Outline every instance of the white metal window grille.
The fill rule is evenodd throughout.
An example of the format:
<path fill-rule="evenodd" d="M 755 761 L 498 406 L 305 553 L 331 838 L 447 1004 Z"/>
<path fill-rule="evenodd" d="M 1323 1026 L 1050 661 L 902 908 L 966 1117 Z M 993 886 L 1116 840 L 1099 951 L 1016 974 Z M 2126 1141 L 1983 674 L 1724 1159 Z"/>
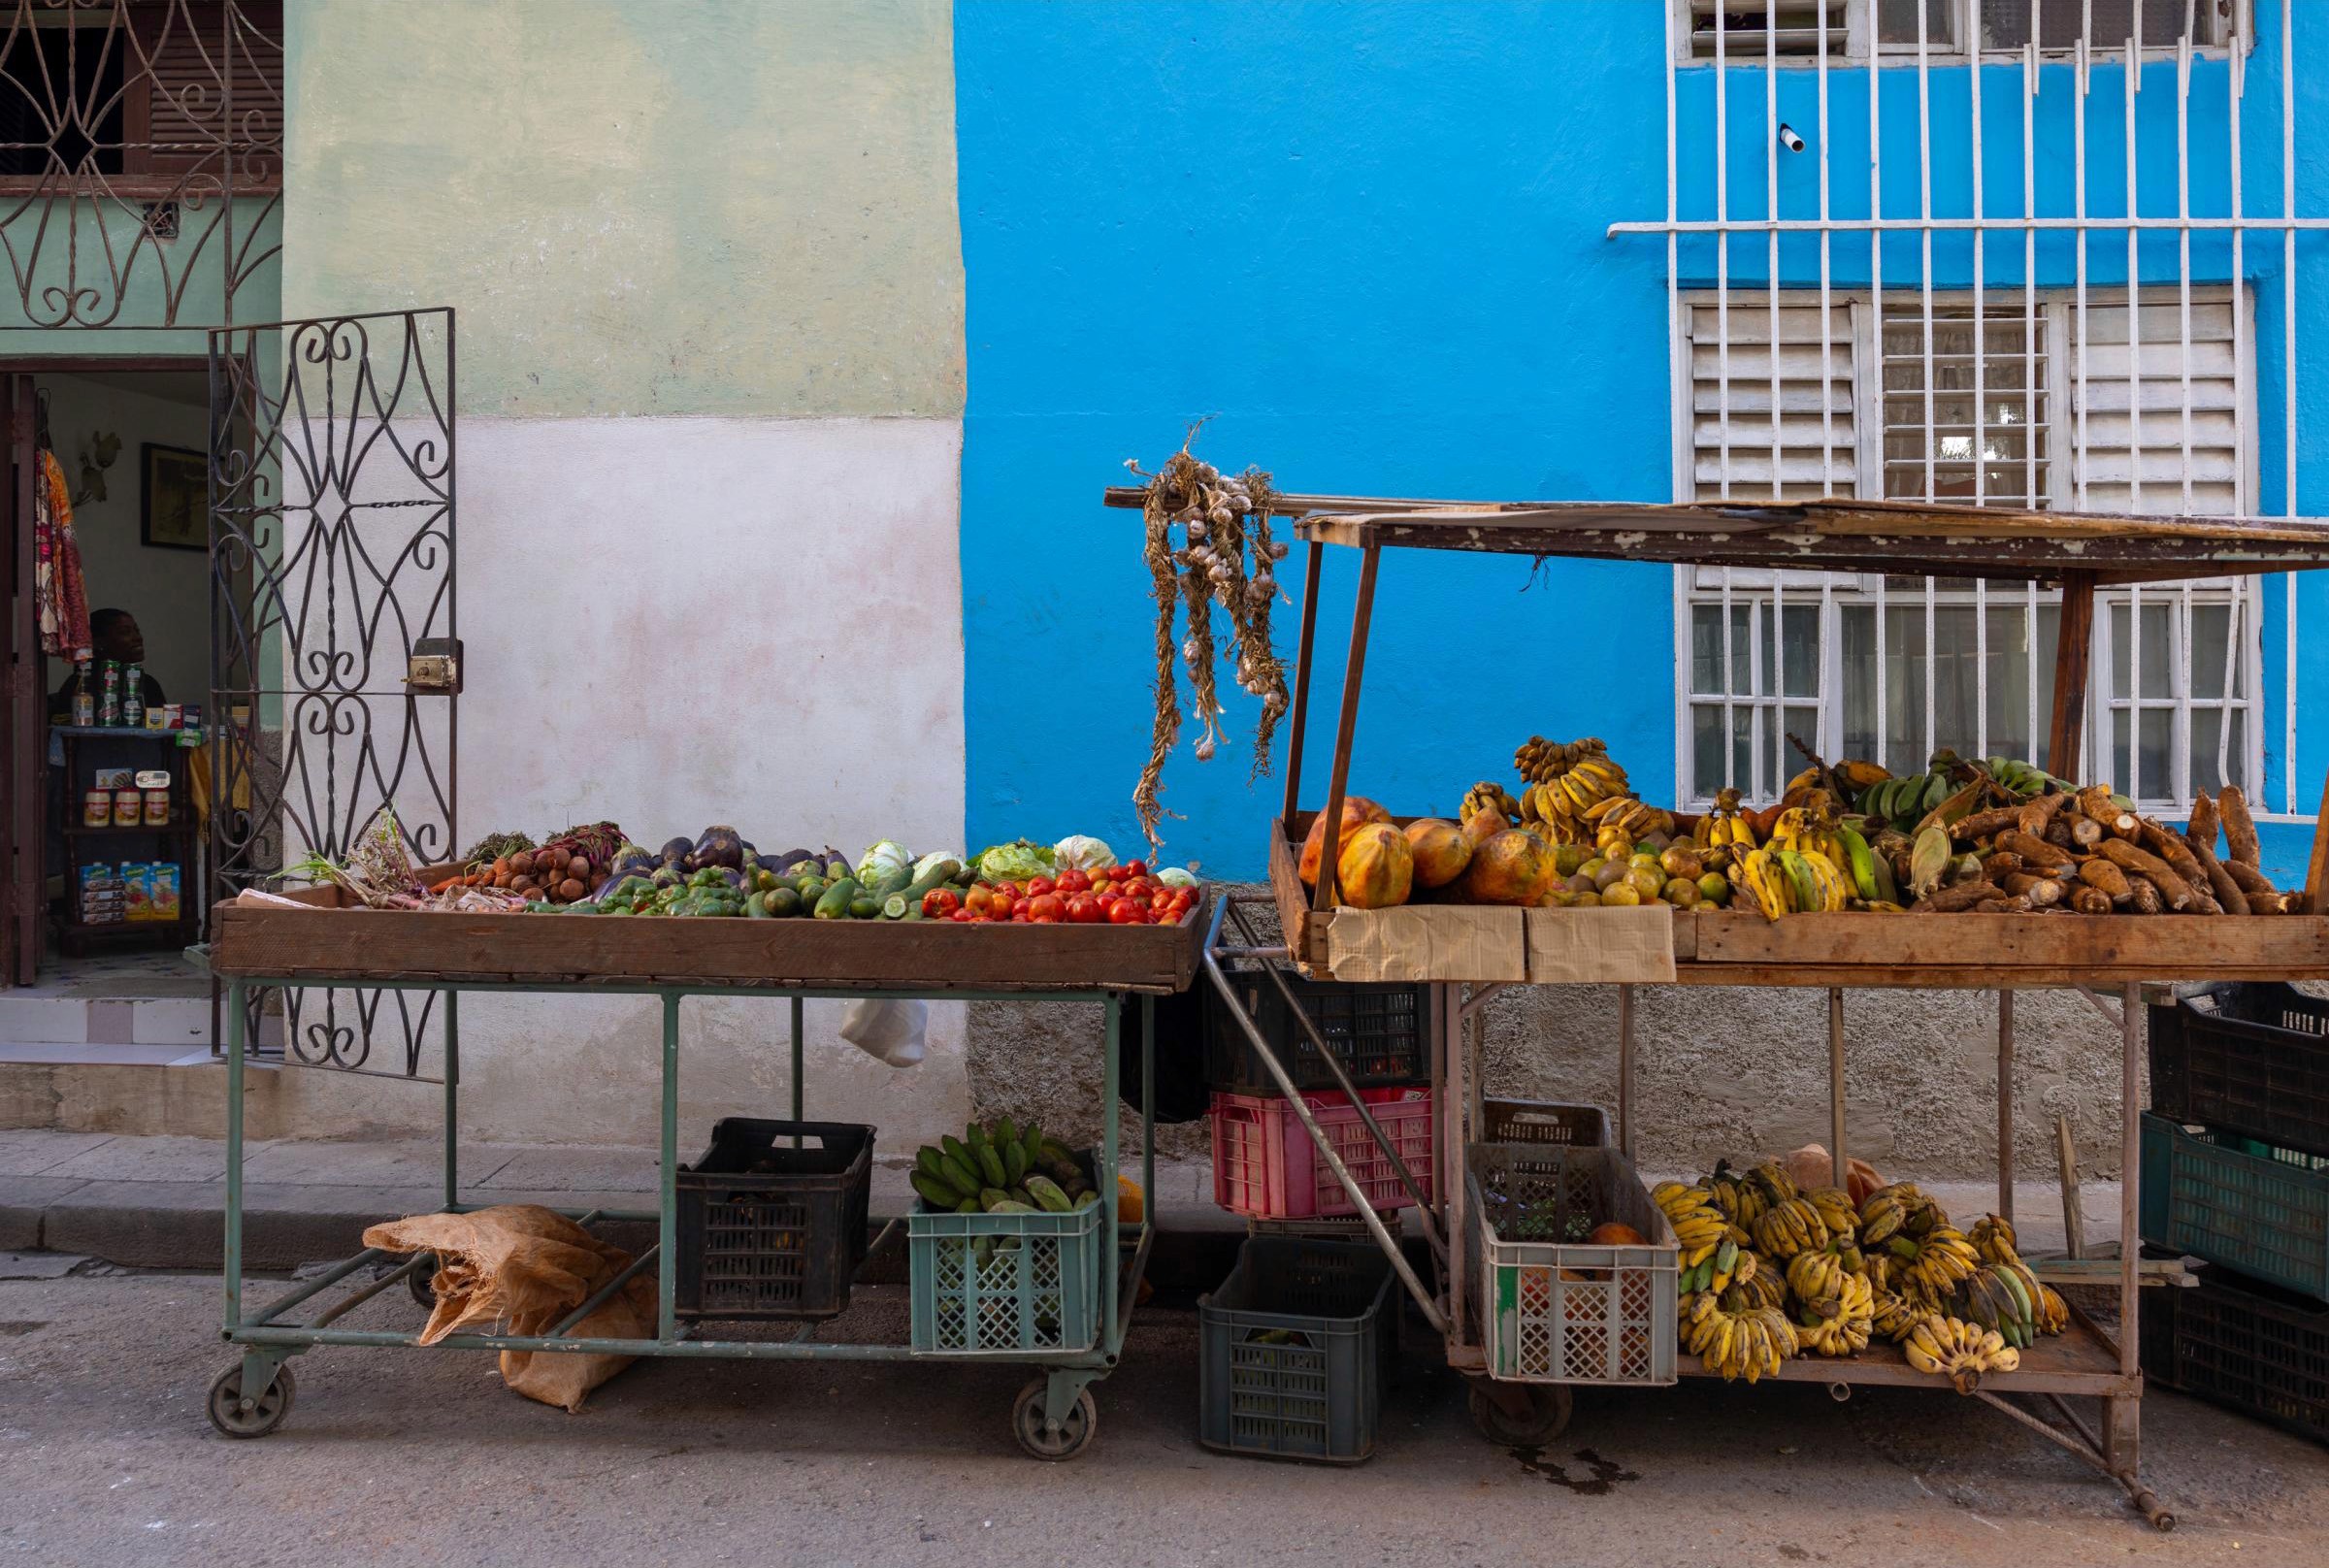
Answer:
<path fill-rule="evenodd" d="M 2222 49 L 2241 31 L 2241 16 L 2251 0 L 1667 0 L 1684 17 L 1686 57 L 1706 61 L 1720 54 L 1738 60 L 1763 55 L 1767 31 L 1780 59 L 1798 62 L 1822 54 L 1832 58 L 1865 58 L 1871 42 L 1886 55 L 1914 55 L 1921 43 L 1928 55 L 1956 56 L 1962 40 L 1978 29 L 1984 51 L 2013 55 L 2032 43 L 2048 55 L 2075 55 L 2082 36 L 2115 42 L 2133 38 L 2146 54 L 2173 55 L 2188 32 L 2192 48 Z"/>
<path fill-rule="evenodd" d="M 1761 25 L 1730 37 L 1735 10 L 1689 3 L 1668 11 L 1666 218 L 1610 227 L 1666 238 L 1678 436 L 1676 493 L 1694 496 L 1928 495 L 1985 503 L 2194 514 L 2257 510 L 2251 306 L 2227 280 L 2248 276 L 2248 245 L 2278 243 L 2280 511 L 2296 516 L 2296 233 L 2329 225 L 2296 209 L 2293 0 L 2277 5 L 2278 103 L 2243 103 L 2254 22 L 2249 1 L 2191 0 L 2163 45 L 2152 0 L 1938 0 L 1847 7 L 1845 25 L 1869 156 L 1830 168 L 1832 8 L 1813 16 L 1817 116 L 1796 115 L 1818 168 L 1817 201 L 1781 194 L 1780 35 Z M 2026 585 L 1714 572 L 1677 572 L 1678 795 L 1700 802 L 1723 780 L 1766 799 L 1794 768 L 1785 736 L 1811 729 L 1823 755 L 1875 755 L 1893 768 L 1917 768 L 1935 742 L 2036 755 L 2050 684 L 2056 611 Z M 2083 769 L 2170 809 L 2227 778 L 2296 820 L 2296 592 L 2287 577 L 2121 589 L 2099 596 Z M 1707 27 L 1716 123 L 1730 130 L 1687 150 L 1713 165 L 1713 213 L 1682 216 L 1676 84 Z M 1935 75 L 1954 59 L 1955 135 L 1970 139 L 1971 188 L 1935 202 Z M 2263 798 L 2261 593 L 2286 596 L 2276 632 L 2273 681 L 2281 691 L 2278 800 Z M 2131 172 L 2159 160 L 2157 118 L 2134 107 L 2148 81 L 2175 104 L 2175 210 Z M 2244 180 L 2244 147 L 2269 135 L 2278 109 L 2280 180 L 2278 211 L 2255 213 Z M 2228 159 L 2229 211 L 2195 213 L 2190 195 L 2195 116 L 2214 158 Z M 2128 299 L 2089 280 L 2099 264 L 2152 279 L 2173 245 L 2176 281 Z M 1970 253 L 1969 287 L 1936 287 L 1935 243 Z M 1761 169 L 1732 150 L 1760 97 Z M 2214 42 L 2223 64 L 2195 97 L 2194 50 Z M 1947 52 L 1971 36 L 1984 64 L 2021 64 L 2018 82 Z M 1867 181 L 1860 216 L 1837 215 L 1844 180 Z M 1918 36 L 1908 56 L 1870 47 L 1878 28 Z M 1886 145 L 1914 147 L 1915 190 L 1884 154 Z M 2039 93 L 2075 92 L 2072 114 L 2050 109 L 2040 135 Z M 1984 155 L 1983 137 L 2010 133 L 2018 99 L 2018 143 Z M 2089 126 L 2124 106 L 2119 137 L 2088 136 Z M 1914 90 L 1874 91 L 1872 78 L 1908 76 Z M 2173 78 L 2128 67 L 2167 52 Z M 1683 279 L 1712 276 L 1714 287 L 1684 302 Z M 1753 281 L 1731 281 L 1739 256 L 1760 264 Z M 2040 59 L 2060 48 L 2073 69 L 2041 71 Z M 2206 273 L 2194 273 L 2194 236 L 2210 243 Z M 1985 114 L 1984 89 L 2011 102 Z"/>
<path fill-rule="evenodd" d="M 1886 497 L 2038 506 L 2072 504 L 2073 474 L 2086 475 L 2091 507 L 2125 510 L 2132 503 L 2138 408 L 2152 510 L 2234 515 L 2247 490 L 2238 418 L 2248 380 L 2234 355 L 2234 298 L 2221 288 L 2195 290 L 2187 359 L 2168 302 L 2140 307 L 2155 335 L 2134 378 L 2124 292 L 2088 291 L 2086 376 L 2078 376 L 2060 347 L 2075 327 L 2073 303 L 2053 291 L 1974 302 L 1971 294 L 1886 296 L 1879 322 L 1864 292 L 1831 290 L 1825 342 L 1815 290 L 1757 291 L 1724 308 L 1695 294 L 1685 302 L 1689 407 L 1686 489 L 1699 500 L 1771 495 L 1775 463 L 1784 496 L 1855 495 L 1862 472 L 1880 469 Z M 1679 613 L 1686 640 L 1684 797 L 1701 804 L 1725 783 L 1766 800 L 1801 766 L 1790 734 L 1826 756 L 1851 755 L 1912 771 L 1942 745 L 1968 755 L 2038 756 L 2051 692 L 2057 596 L 2018 586 L 1953 580 L 1700 569 L 1685 575 Z M 2194 789 L 2251 782 L 2247 742 L 2254 731 L 2250 591 L 2243 578 L 2103 594 L 2091 702 L 2092 771 L 2159 809 L 2180 810 Z"/>

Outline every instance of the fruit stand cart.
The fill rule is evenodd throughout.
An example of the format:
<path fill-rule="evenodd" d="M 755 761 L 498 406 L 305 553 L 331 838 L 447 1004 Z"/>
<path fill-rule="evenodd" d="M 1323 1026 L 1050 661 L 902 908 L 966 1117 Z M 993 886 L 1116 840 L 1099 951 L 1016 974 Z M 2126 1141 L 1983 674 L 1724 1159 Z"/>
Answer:
<path fill-rule="evenodd" d="M 1117 1364 L 1154 1232 L 1145 1213 L 1134 1236 L 1122 1234 L 1115 1199 L 1120 1143 L 1118 1044 L 1126 1004 L 1141 1006 L 1143 1088 L 1153 1076 L 1153 997 L 1184 990 L 1196 973 L 1205 906 L 1175 926 L 984 927 L 927 922 L 870 925 L 804 920 L 603 920 L 574 916 L 398 911 L 343 907 L 344 896 L 329 886 L 294 896 L 301 907 L 230 900 L 216 907 L 210 965 L 225 983 L 229 1023 L 223 1339 L 243 1350 L 211 1389 L 210 1418 L 227 1436 L 259 1437 L 280 1425 L 294 1397 L 288 1358 L 320 1346 L 419 1347 L 419 1333 L 336 1326 L 348 1312 L 401 1282 L 424 1288 L 425 1253 L 374 1275 L 317 1311 L 309 1304 L 366 1271 L 399 1262 L 395 1255 L 369 1247 L 261 1307 L 246 1304 L 243 1280 L 245 1005 L 254 986 L 345 986 L 443 994 L 443 1210 L 466 1211 L 459 1175 L 460 996 L 468 991 L 654 996 L 661 1006 L 659 1204 L 655 1211 L 571 1211 L 579 1224 L 654 1223 L 658 1240 L 547 1334 L 455 1333 L 436 1341 L 443 1349 L 781 1360 L 901 1360 L 965 1356 L 1036 1368 L 1010 1410 L 1014 1438 L 1036 1458 L 1069 1458 L 1090 1444 L 1098 1420 L 1090 1388 Z M 804 1110 L 803 1006 L 804 998 L 1102 1001 L 1103 1139 L 1089 1160 L 1100 1199 L 1089 1215 L 979 1216 L 969 1224 L 1016 1225 L 1026 1251 L 998 1253 L 951 1282 L 952 1328 L 932 1335 L 919 1299 L 912 1344 L 823 1343 L 812 1321 L 785 1339 L 713 1339 L 683 1319 L 678 1129 L 681 999 L 694 995 L 789 1000 L 793 1123 Z M 571 1331 L 648 1267 L 657 1279 L 653 1338 L 584 1338 Z M 966 1222 L 917 1211 L 889 1225 L 862 1257 L 878 1257 L 904 1229 L 922 1266 L 923 1229 L 953 1237 Z M 1142 1192 L 1153 1191 L 1153 1120 L 1143 1112 Z M 1040 1288 L 1057 1310 L 1040 1323 L 1029 1298 Z M 1032 1276 L 999 1286 L 1011 1261 Z M 1077 1297 L 1078 1275 L 1096 1302 Z"/>
<path fill-rule="evenodd" d="M 2174 1518 L 2139 1479 L 2141 1121 L 2140 1063 L 2146 988 L 2173 981 L 2329 977 L 2329 841 L 2316 827 L 2302 913 L 2247 918 L 1996 913 L 1962 918 L 1800 912 L 1775 922 L 1747 909 L 1483 907 L 1449 903 L 1361 910 L 1338 902 L 1334 876 L 1379 565 L 1385 548 L 1459 549 L 1522 555 L 1955 576 L 2060 584 L 2063 593 L 2048 770 L 2075 776 L 2097 586 L 2329 566 L 2329 526 L 2316 521 L 2121 517 L 1846 501 L 1702 505 L 1467 504 L 1270 494 L 1269 511 L 1292 518 L 1307 551 L 1283 813 L 1269 829 L 1270 898 L 1223 900 L 1237 942 L 1208 942 L 1207 973 L 1305 1126 L 1310 1114 L 1225 977 L 1223 964 L 1293 965 L 1314 979 L 1429 982 L 1441 1017 L 1432 1078 L 1442 1123 L 1426 1230 L 1435 1288 L 1405 1263 L 1395 1237 L 1361 1201 L 1361 1216 L 1473 1389 L 1472 1413 L 1486 1434 L 1510 1442 L 1546 1442 L 1568 1419 L 1570 1383 L 1661 1384 L 1699 1371 L 1695 1356 L 1672 1356 L 1672 1313 L 1613 1318 L 1582 1345 L 1538 1342 L 1526 1372 L 1495 1335 L 1512 1303 L 1484 1301 L 1486 1281 L 1511 1277 L 1480 1254 L 1514 1250 L 1486 1225 L 1467 1156 L 1482 1152 L 1482 1072 L 1463 1027 L 1493 993 L 1512 983 L 1619 985 L 1619 1151 L 1629 1159 L 1635 1142 L 1633 985 L 1826 988 L 1833 1169 L 1847 1170 L 1845 987 L 1987 989 L 1998 992 L 1999 1213 L 2013 1215 L 2014 993 L 2026 988 L 2082 991 L 2121 1029 L 2121 1250 L 2112 1276 L 2087 1276 L 2117 1289 L 2117 1333 L 2074 1311 L 2067 1332 L 2025 1348 L 2017 1368 L 1957 1377 L 1953 1383 L 2117 1481 L 2154 1526 L 2172 1529 Z M 1314 890 L 1297 875 L 1296 858 L 1318 814 L 1298 808 L 1322 561 L 1328 543 L 1361 553 Z M 1788 1359 L 1776 1375 L 1828 1386 L 1842 1399 L 1854 1384 L 1948 1388 L 1880 1338 L 1854 1356 Z M 1607 1248 L 1607 1257 L 1564 1258 L 1555 1293 L 1595 1280 L 1639 1278 L 1673 1300 L 1673 1234 L 1653 1214 L 1649 1238 L 1663 1242 L 1664 1275 L 1627 1273 L 1660 1248 Z M 1271 904 L 1282 937 L 1266 941 L 1247 915 L 1249 904 Z M 1148 487 L 1110 489 L 1111 506 L 1149 505 Z M 1358 1196 L 1344 1164 L 1327 1151 L 1326 1164 Z M 2099 1400 L 2099 1424 L 2067 1401 Z"/>

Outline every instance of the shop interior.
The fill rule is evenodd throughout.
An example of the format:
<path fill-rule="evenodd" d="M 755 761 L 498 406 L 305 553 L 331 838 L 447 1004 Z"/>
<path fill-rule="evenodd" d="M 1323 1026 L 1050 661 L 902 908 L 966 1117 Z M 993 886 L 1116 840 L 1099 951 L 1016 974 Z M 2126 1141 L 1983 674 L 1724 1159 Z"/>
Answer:
<path fill-rule="evenodd" d="M 16 758 L 10 790 L 38 790 L 41 800 L 40 927 L 29 977 L 22 973 L 25 945 L 10 956 L 16 985 L 63 1002 L 179 1001 L 180 1027 L 129 1029 L 164 1039 L 101 1041 L 88 1033 L 100 1008 L 80 1025 L 84 1044 L 186 1049 L 207 1007 L 208 984 L 182 955 L 198 939 L 207 833 L 209 754 L 201 744 L 209 705 L 212 606 L 207 501 L 208 382 L 199 361 L 184 367 L 29 374 L 36 496 L 47 496 L 46 515 L 18 516 L 20 484 L 8 491 L 12 545 L 31 529 L 43 577 L 29 606 L 44 635 L 39 669 L 48 727 L 40 755 Z M 67 651 L 85 609 L 89 659 L 78 663 Z"/>

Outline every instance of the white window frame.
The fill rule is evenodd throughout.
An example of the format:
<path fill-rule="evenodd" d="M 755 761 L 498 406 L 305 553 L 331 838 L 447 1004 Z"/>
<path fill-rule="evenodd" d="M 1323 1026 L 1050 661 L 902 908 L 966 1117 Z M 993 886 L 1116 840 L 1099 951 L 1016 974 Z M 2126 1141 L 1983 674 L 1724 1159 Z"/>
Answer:
<path fill-rule="evenodd" d="M 1843 49 L 1828 56 L 1831 70 L 1841 62 L 1864 62 L 1876 51 L 1887 62 L 1915 61 L 1918 51 L 1915 42 L 1878 44 L 1875 23 L 1877 0 L 1846 0 L 1846 21 L 1842 32 Z M 2235 0 L 2237 11 L 2230 19 L 2218 18 L 2208 9 L 2214 0 L 2198 0 L 2204 14 L 2213 23 L 2214 38 L 2191 46 L 2194 58 L 2224 58 L 2231 48 L 2223 36 L 2245 40 L 2252 49 L 2255 37 L 2252 11 L 2254 0 Z M 1970 37 L 1979 20 L 1979 0 L 1951 0 L 1949 37 L 1929 37 L 1924 56 L 1930 63 L 1962 64 L 1967 53 L 1957 41 Z M 1712 66 L 1713 55 L 1695 53 L 1692 44 L 1695 16 L 1692 0 L 1669 0 L 1679 65 Z M 1724 59 L 1732 65 L 1760 67 L 1767 60 L 1759 33 L 1739 32 L 1725 45 Z M 2103 39 L 2091 43 L 2090 57 L 2101 64 L 2123 56 L 2127 41 Z M 2155 41 L 2146 37 L 2141 48 L 2145 59 L 2173 58 L 2178 52 L 2178 40 L 2172 37 Z M 1816 68 L 1815 54 L 1779 54 L 1775 62 L 1783 69 Z M 2064 61 L 2078 54 L 2075 46 L 2040 49 L 2040 58 Z M 2018 59 L 2021 49 L 1985 48 L 1981 52 L 1991 61 Z M 2081 0 L 2040 0 L 2041 7 L 2077 6 Z M 1752 4 L 1752 0 L 1729 0 L 1732 5 Z"/>
<path fill-rule="evenodd" d="M 2098 593 L 2084 720 L 2085 755 L 2116 768 L 2116 716 L 2138 707 L 2172 712 L 2169 793 L 2159 794 L 2146 776 L 2138 803 L 2167 815 L 2182 815 L 2190 802 L 2190 719 L 2196 705 L 2246 711 L 2239 757 L 2226 756 L 2226 775 L 2259 800 L 2263 773 L 2262 596 L 2251 578 L 2215 578 L 2149 588 L 2114 588 Z M 1685 810 L 1705 809 L 1712 798 L 1696 789 L 1694 709 L 1720 701 L 1725 712 L 1750 712 L 1750 777 L 1731 780 L 1753 803 L 1771 800 L 1795 770 L 1780 738 L 1776 776 L 1762 777 L 1771 716 L 1812 703 L 1786 697 L 1776 672 L 1762 670 L 1761 638 L 1750 637 L 1748 695 L 1693 691 L 1693 607 L 1770 601 L 1775 652 L 1784 651 L 1784 611 L 1814 597 L 1820 605 L 1816 744 L 1824 758 L 1838 758 L 1843 735 L 1842 611 L 1846 605 L 1873 604 L 1879 615 L 1905 597 L 1926 606 L 1928 661 L 1937 610 L 1961 605 L 1975 608 L 1976 647 L 1985 656 L 1988 611 L 2002 602 L 2023 604 L 2033 643 L 2027 701 L 2033 751 L 2043 735 L 2050 691 L 2039 689 L 2035 641 L 2039 609 L 2060 596 L 2025 585 L 1978 583 L 1971 589 L 1891 588 L 1881 574 L 1679 567 L 1673 576 L 1676 796 Z M 2043 506 L 2069 509 L 2077 506 L 2076 290 L 2041 287 L 2033 295 L 2045 339 L 2049 428 Z M 1873 290 L 1829 287 L 1827 301 L 1850 311 L 1855 462 L 1835 474 L 1838 495 L 1883 496 L 1884 421 L 1879 310 Z M 2131 628 L 2146 598 L 2175 603 L 2181 657 L 2171 662 L 2168 697 L 2116 691 L 2111 627 L 2120 606 L 2128 607 Z M 2247 515 L 2257 492 L 2253 292 L 2246 286 L 2200 285 L 2211 301 L 2230 298 L 2234 311 L 2237 460 L 2235 512 Z M 1692 312 L 1723 302 L 1723 290 L 1676 290 L 1669 331 L 1684 348 L 1673 356 L 1674 493 L 1680 500 L 1697 497 Z M 2191 630 L 2194 607 L 2227 601 L 2237 606 L 2241 697 L 2231 702 L 2191 692 Z M 2085 289 L 2088 310 L 2175 303 L 2181 291 L 2173 287 Z M 1772 301 L 1767 283 L 1728 289 L 1727 310 L 1763 314 Z M 1782 307 L 1818 306 L 1817 288 L 1782 287 Z M 1929 662 L 1925 677 L 1927 743 L 1934 737 L 1934 684 Z M 1986 750 L 1987 704 L 1977 702 L 1977 749 Z M 1886 303 L 1922 302 L 1921 290 L 1886 288 Z M 2140 630 L 2129 655 L 2131 684 L 2140 686 Z M 1974 299 L 1970 289 L 1934 294 L 1934 304 Z M 1987 291 L 2006 311 L 2023 290 Z M 1886 759 L 1898 770 L 1922 765 L 1919 757 Z M 1734 489 L 1731 500 L 1753 502 L 1758 488 Z M 2140 756 L 2139 720 L 2129 717 L 2134 754 Z"/>

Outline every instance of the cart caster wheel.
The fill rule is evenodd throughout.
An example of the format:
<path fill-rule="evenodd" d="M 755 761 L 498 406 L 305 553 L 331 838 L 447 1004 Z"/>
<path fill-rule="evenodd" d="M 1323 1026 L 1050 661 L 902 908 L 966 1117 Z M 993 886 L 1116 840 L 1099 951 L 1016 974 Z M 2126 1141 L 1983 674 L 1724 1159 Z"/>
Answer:
<path fill-rule="evenodd" d="M 219 1433 L 231 1438 L 247 1439 L 262 1437 L 276 1430 L 288 1416 L 295 1398 L 295 1383 L 289 1364 L 279 1366 L 269 1387 L 255 1398 L 246 1402 L 242 1389 L 244 1367 L 239 1361 L 220 1374 L 211 1388 L 207 1408 L 210 1421 Z"/>
<path fill-rule="evenodd" d="M 430 1257 L 423 1265 L 406 1277 L 408 1291 L 415 1303 L 425 1309 L 434 1310 L 436 1299 L 431 1282 L 434 1274 L 437 1270 L 437 1258 Z"/>
<path fill-rule="evenodd" d="M 1525 1417 L 1517 1417 L 1502 1409 L 1485 1389 L 1475 1386 L 1469 1391 L 1469 1413 L 1476 1427 L 1491 1443 L 1509 1448 L 1543 1447 L 1559 1437 L 1571 1419 L 1573 1400 L 1570 1390 L 1564 1386 L 1539 1386 L 1526 1389 L 1530 1410 Z"/>
<path fill-rule="evenodd" d="M 1047 1429 L 1044 1411 L 1047 1378 L 1037 1377 L 1023 1388 L 1014 1401 L 1011 1418 L 1013 1434 L 1022 1450 L 1032 1457 L 1049 1461 L 1066 1460 L 1079 1455 L 1091 1443 L 1098 1425 L 1097 1407 L 1088 1388 L 1079 1391 L 1063 1423 L 1057 1430 Z"/>

